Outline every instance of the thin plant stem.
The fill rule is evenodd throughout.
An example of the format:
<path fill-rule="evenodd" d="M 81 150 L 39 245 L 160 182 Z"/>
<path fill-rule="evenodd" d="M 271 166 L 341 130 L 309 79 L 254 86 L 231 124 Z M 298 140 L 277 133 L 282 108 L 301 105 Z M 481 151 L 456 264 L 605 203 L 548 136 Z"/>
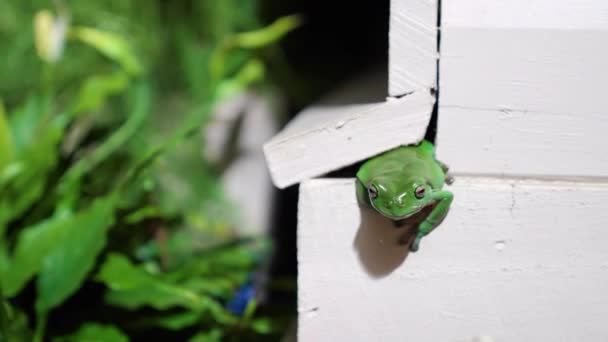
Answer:
<path fill-rule="evenodd" d="M 10 317 L 8 309 L 6 305 L 6 301 L 2 292 L 1 283 L 0 286 L 0 332 L 8 334 L 9 330 L 9 323 Z M 4 337 L 8 339 L 7 335 Z M 1 338 L 3 336 L 1 335 L 0 335 Z"/>
<path fill-rule="evenodd" d="M 42 342 L 44 339 L 44 335 L 46 327 L 46 319 L 47 321 L 46 313 L 41 314 L 37 315 L 37 319 L 35 331 L 34 336 L 32 341 L 35 342 Z"/>

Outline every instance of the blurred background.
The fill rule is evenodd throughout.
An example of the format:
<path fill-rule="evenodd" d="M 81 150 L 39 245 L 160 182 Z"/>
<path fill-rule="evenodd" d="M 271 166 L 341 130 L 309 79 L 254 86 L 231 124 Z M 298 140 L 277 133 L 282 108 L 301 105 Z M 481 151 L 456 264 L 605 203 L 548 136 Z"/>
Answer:
<path fill-rule="evenodd" d="M 170 341 L 276 341 L 293 339 L 297 312 L 296 210 L 297 186 L 276 192 L 267 175 L 261 146 L 300 110 L 371 70 L 386 78 L 389 1 L 245 0 L 98 0 L 92 1 L 10 0 L 0 2 L 0 295 L 0 341 L 134 341 L 154 339 Z M 387 93 L 385 80 L 380 90 L 359 87 L 359 92 L 374 98 Z"/>

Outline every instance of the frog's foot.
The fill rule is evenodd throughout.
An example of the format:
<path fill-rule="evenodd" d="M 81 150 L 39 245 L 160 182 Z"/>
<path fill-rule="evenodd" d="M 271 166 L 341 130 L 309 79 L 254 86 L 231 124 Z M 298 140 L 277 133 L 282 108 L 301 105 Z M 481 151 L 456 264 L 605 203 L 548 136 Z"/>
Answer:
<path fill-rule="evenodd" d="M 410 246 L 410 251 L 413 252 L 417 252 L 419 249 L 420 242 L 422 238 L 422 236 L 418 234 Z"/>
<path fill-rule="evenodd" d="M 446 184 L 448 185 L 452 185 L 454 182 L 454 177 L 450 175 L 446 174 L 445 181 Z"/>
<path fill-rule="evenodd" d="M 436 159 L 435 159 L 436 161 L 442 169 L 444 173 L 448 174 L 446 173 L 448 172 L 450 167 L 446 164 Z"/>

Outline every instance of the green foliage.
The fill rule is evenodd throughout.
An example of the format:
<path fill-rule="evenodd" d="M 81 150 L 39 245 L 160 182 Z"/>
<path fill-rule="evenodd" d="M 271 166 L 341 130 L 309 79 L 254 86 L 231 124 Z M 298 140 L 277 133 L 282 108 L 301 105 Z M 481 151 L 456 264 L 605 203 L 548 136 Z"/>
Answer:
<path fill-rule="evenodd" d="M 58 158 L 58 145 L 61 138 L 63 128 L 60 119 L 49 122 L 40 118 L 36 125 L 28 125 L 20 121 L 22 116 L 30 116 L 29 111 L 39 111 L 46 113 L 47 108 L 45 99 L 30 101 L 36 103 L 16 114 L 16 124 L 10 126 L 18 128 L 11 131 L 15 143 L 16 151 L 11 163 L 7 164 L 0 172 L 0 187 L 2 191 L 0 198 L 0 233 L 4 232 L 5 224 L 19 217 L 37 201 L 39 201 L 47 184 L 47 179 L 52 171 L 57 166 Z M 26 127 L 32 128 L 32 132 L 19 131 Z M 22 141 L 29 138 L 29 142 Z"/>
<path fill-rule="evenodd" d="M 103 325 L 96 323 L 84 323 L 79 330 L 70 336 L 60 337 L 53 340 L 55 342 L 126 342 L 130 341 L 124 333 L 114 326 Z"/>
<path fill-rule="evenodd" d="M 142 71 L 142 66 L 132 52 L 129 43 L 119 35 L 110 32 L 106 32 L 91 28 L 85 27 L 72 28 L 71 32 L 73 37 L 95 48 L 102 54 L 114 61 L 120 64 L 125 71 L 134 76 L 139 75 Z"/>
<path fill-rule="evenodd" d="M 14 154 L 14 151 L 12 134 L 8 126 L 8 122 L 6 118 L 6 115 L 2 101 L 0 99 L 0 151 L 3 151 L 2 155 L 0 155 L 0 169 L 3 169 L 7 164 L 11 162 Z"/>
<path fill-rule="evenodd" d="M 201 332 L 192 337 L 189 341 L 190 342 L 218 342 L 222 340 L 222 332 L 219 330 L 215 329 L 208 332 Z"/>
<path fill-rule="evenodd" d="M 106 232 L 114 222 L 114 197 L 98 199 L 88 208 L 78 215 L 77 219 L 64 224 L 65 234 L 53 247 L 51 252 L 44 256 L 42 265 L 37 280 L 38 295 L 36 305 L 37 312 L 44 313 L 60 304 L 69 296 L 78 289 L 86 276 L 95 264 L 98 253 L 105 247 L 106 239 Z"/>
<path fill-rule="evenodd" d="M 58 289 L 52 282 L 69 281 L 82 276 L 91 267 L 96 255 L 103 246 L 105 238 L 105 231 L 112 223 L 114 198 L 98 200 L 89 207 L 73 216 L 55 218 L 51 218 L 44 222 L 35 226 L 25 228 L 20 232 L 9 268 L 1 277 L 3 281 L 2 286 L 5 295 L 12 296 L 22 290 L 27 281 L 40 271 L 39 289 L 42 293 L 39 299 L 44 310 L 54 307 L 45 303 L 57 304 L 57 300 L 49 300 L 49 296 L 54 298 L 58 296 L 48 291 L 70 291 L 64 287 Z M 63 279 L 52 279 L 59 276 Z M 89 260 L 81 259 L 87 256 Z M 65 255 L 70 252 L 74 255 Z"/>
<path fill-rule="evenodd" d="M 255 297 L 242 315 L 228 310 L 227 305 L 238 289 L 248 282 L 270 249 L 265 237 L 239 237 L 234 205 L 224 196 L 216 167 L 201 155 L 204 128 L 217 104 L 251 88 L 271 86 L 268 75 L 268 47 L 299 25 L 298 17 L 284 17 L 265 27 L 257 19 L 257 1 L 245 0 L 212 0 L 160 1 L 137 0 L 57 1 L 35 0 L 0 2 L 0 142 L 0 341 L 127 341 L 160 330 L 171 333 L 181 340 L 206 341 L 271 335 L 281 320 L 259 316 Z M 82 308 L 83 315 L 68 315 L 72 306 Z M 102 287 L 102 293 L 90 289 Z"/>
<path fill-rule="evenodd" d="M 185 287 L 170 283 L 157 276 L 147 273 L 144 269 L 133 266 L 124 256 L 111 254 L 103 265 L 97 279 L 105 283 L 111 291 L 106 294 L 106 299 L 110 304 L 131 309 L 136 309 L 147 305 L 159 310 L 177 307 L 188 309 L 197 314 L 209 313 L 217 322 L 229 323 L 234 320 L 224 310 L 220 303 L 210 297 L 201 295 Z"/>
<path fill-rule="evenodd" d="M 27 342 L 31 341 L 31 333 L 28 327 L 28 320 L 26 316 L 23 312 L 17 310 L 9 305 L 9 303 L 4 301 L 5 302 L 0 302 L 0 342 Z"/>
<path fill-rule="evenodd" d="M 77 97 L 77 102 L 74 106 L 73 112 L 78 113 L 83 113 L 94 111 L 100 108 L 110 96 L 119 94 L 125 90 L 129 82 L 128 76 L 123 72 L 118 72 L 108 75 L 95 75 L 88 78 L 84 83 Z"/>

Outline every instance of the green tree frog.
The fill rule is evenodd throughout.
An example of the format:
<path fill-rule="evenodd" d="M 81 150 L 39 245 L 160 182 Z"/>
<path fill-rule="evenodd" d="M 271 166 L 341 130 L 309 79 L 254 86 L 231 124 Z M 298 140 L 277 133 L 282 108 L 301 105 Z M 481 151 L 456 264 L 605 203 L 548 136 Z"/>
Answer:
<path fill-rule="evenodd" d="M 399 147 L 372 158 L 364 163 L 357 172 L 357 193 L 359 201 L 372 207 L 375 211 L 397 223 L 409 218 L 425 208 L 432 207 L 431 211 L 418 226 L 414 240 L 410 246 L 410 250 L 414 252 L 418 250 L 421 239 L 438 226 L 446 215 L 453 200 L 453 194 L 443 189 L 444 184 L 451 184 L 452 178 L 447 175 L 448 167 L 435 158 L 435 147 L 431 142 L 424 140 L 417 145 Z"/>

